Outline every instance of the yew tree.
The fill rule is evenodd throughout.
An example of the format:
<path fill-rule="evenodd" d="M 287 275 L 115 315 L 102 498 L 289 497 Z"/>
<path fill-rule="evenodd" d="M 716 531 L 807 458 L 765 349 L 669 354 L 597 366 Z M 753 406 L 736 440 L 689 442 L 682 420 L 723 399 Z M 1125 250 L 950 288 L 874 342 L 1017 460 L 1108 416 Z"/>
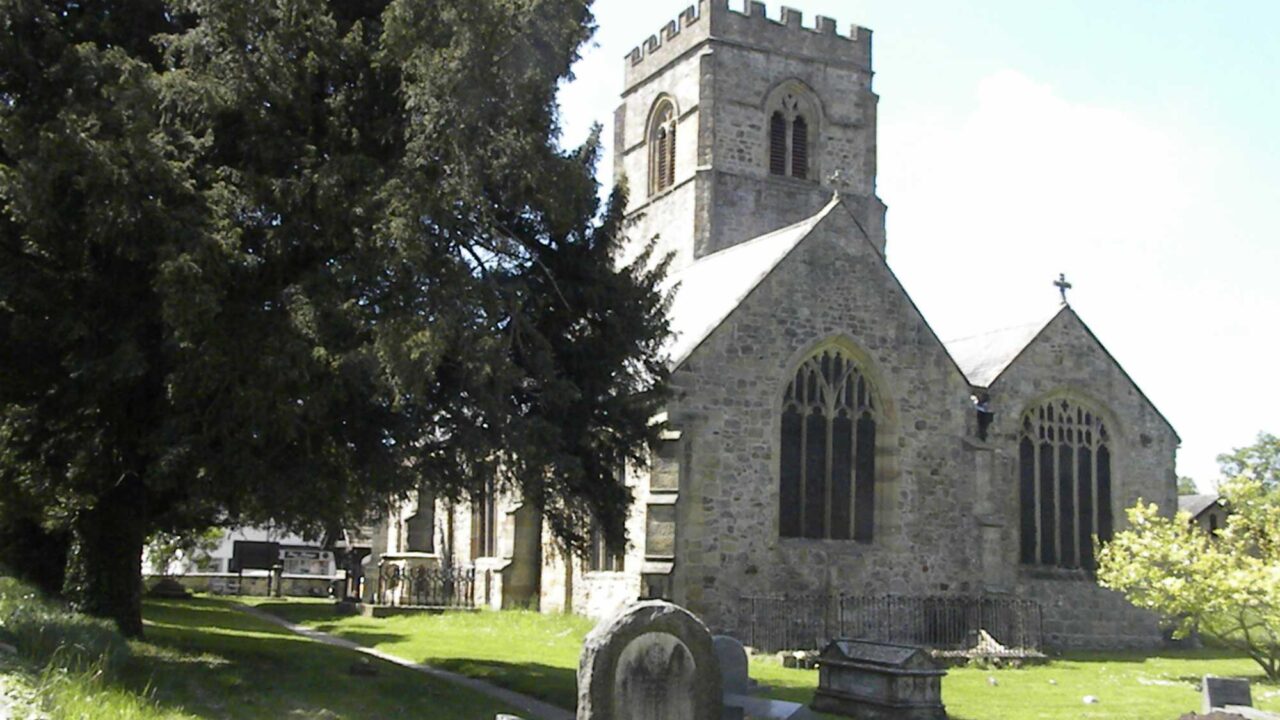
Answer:
<path fill-rule="evenodd" d="M 581 547 L 591 521 L 618 540 L 629 497 L 615 470 L 627 458 L 642 459 L 667 379 L 659 353 L 667 328 L 660 286 L 664 265 L 646 256 L 620 268 L 621 191 L 602 207 L 593 177 L 599 143 L 562 151 L 554 94 L 594 27 L 589 4 L 580 0 L 103 0 L 0 0 L 0 497 L 0 511 L 70 540 L 63 592 L 81 610 L 114 618 L 125 633 L 140 634 L 140 550 L 152 531 L 180 533 L 216 524 L 272 521 L 301 530 L 357 521 L 388 496 L 423 487 L 448 498 L 465 495 L 495 473 L 543 510 L 552 530 L 571 547 Z"/>

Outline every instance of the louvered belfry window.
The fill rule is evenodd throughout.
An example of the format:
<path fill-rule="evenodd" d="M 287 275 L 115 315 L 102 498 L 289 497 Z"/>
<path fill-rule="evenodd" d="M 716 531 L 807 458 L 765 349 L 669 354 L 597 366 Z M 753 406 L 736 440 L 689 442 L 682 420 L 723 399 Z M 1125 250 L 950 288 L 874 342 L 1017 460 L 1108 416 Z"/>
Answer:
<path fill-rule="evenodd" d="M 787 145 L 788 123 L 781 110 L 772 114 L 770 122 L 770 174 L 782 176 L 787 174 Z"/>
<path fill-rule="evenodd" d="M 650 156 L 650 195 L 660 193 L 674 186 L 676 165 L 676 121 L 674 105 L 669 99 L 662 99 L 653 113 L 649 134 Z"/>
<path fill-rule="evenodd" d="M 1113 530 L 1111 441 L 1106 425 L 1095 411 L 1069 400 L 1058 398 L 1033 408 L 1023 415 L 1019 440 L 1020 554 L 1022 563 L 1092 570 L 1094 566 L 1095 539 L 1104 542 L 1111 538 Z"/>
<path fill-rule="evenodd" d="M 872 386 L 857 364 L 835 348 L 820 352 L 802 364 L 786 390 L 781 422 L 780 468 L 780 536 L 870 542 L 873 537 L 875 456 L 878 410 Z"/>
<path fill-rule="evenodd" d="M 810 124 L 804 113 L 800 98 L 788 93 L 781 98 L 781 107 L 771 112 L 769 124 L 769 173 L 776 176 L 789 176 L 806 180 L 809 176 L 810 152 Z"/>
<path fill-rule="evenodd" d="M 804 116 L 797 116 L 792 122 L 791 171 L 792 177 L 803 179 L 807 178 L 808 172 L 808 126 Z"/>

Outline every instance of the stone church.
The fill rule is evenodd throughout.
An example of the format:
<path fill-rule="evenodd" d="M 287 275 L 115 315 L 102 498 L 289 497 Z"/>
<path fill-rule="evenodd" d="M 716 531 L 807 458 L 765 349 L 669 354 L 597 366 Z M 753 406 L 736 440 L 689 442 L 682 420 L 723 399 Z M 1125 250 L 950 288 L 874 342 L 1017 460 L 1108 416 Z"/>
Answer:
<path fill-rule="evenodd" d="M 1176 432 L 1068 304 L 1035 324 L 944 343 L 937 337 L 886 263 L 885 204 L 876 196 L 876 115 L 869 30 L 854 25 L 845 35 L 829 17 L 806 26 L 800 13 L 786 8 L 773 20 L 758 1 L 733 10 L 726 0 L 700 0 L 625 58 L 625 86 L 614 124 L 615 174 L 629 183 L 632 238 L 673 254 L 670 361 L 675 393 L 665 413 L 666 430 L 648 468 L 627 471 L 635 499 L 625 549 L 596 544 L 589 558 L 565 558 L 520 499 L 491 494 L 457 508 L 422 498 L 383 523 L 369 564 L 448 563 L 475 568 L 477 603 L 601 615 L 639 597 L 663 597 L 688 607 L 718 630 L 741 628 L 743 598 L 784 594 L 1009 597 L 1039 602 L 1046 645 L 1057 647 L 1143 646 L 1160 642 L 1156 622 L 1092 580 L 1093 544 L 1124 525 L 1124 509 L 1142 498 L 1174 511 Z"/>

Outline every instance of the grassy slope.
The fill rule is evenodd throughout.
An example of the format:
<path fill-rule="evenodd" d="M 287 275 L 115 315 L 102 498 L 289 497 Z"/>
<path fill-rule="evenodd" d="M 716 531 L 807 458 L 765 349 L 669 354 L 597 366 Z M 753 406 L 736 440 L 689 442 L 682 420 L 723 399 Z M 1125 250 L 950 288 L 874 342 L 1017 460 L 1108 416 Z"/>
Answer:
<path fill-rule="evenodd" d="M 1199 709 L 1200 699 L 1195 684 L 1203 674 L 1249 677 L 1254 681 L 1254 705 L 1280 712 L 1280 687 L 1262 684 L 1257 666 L 1247 659 L 1202 651 L 1170 653 L 1154 658 L 1120 654 L 1071 656 L 1046 666 L 1016 670 L 987 671 L 974 668 L 953 668 L 944 681 L 944 701 L 953 720 L 1094 719 L 1122 719 L 1175 718 L 1187 711 Z M 334 616 L 329 605 L 312 602 L 258 599 L 259 606 L 278 615 L 407 658 L 483 678 L 565 707 L 574 707 L 578 647 L 592 623 L 580 617 L 517 612 L 408 616 L 379 619 Z M 787 670 L 766 657 L 752 660 L 752 677 L 773 688 L 769 696 L 808 703 L 817 681 L 817 671 Z M 1086 694 L 1098 697 L 1099 704 L 1083 704 Z"/>
<path fill-rule="evenodd" d="M 373 677 L 356 676 L 347 671 L 358 658 L 353 652 L 308 641 L 279 627 L 234 610 L 229 602 L 213 599 L 183 601 L 150 601 L 145 608 L 147 642 L 133 647 L 140 666 L 135 669 L 135 680 L 148 681 L 155 700 L 163 706 L 181 706 L 189 713 L 206 718 L 368 718 L 421 717 L 424 708 L 432 708 L 437 717 L 465 720 L 487 720 L 510 709 L 475 693 L 386 662 L 372 661 L 379 672 Z"/>
<path fill-rule="evenodd" d="M 296 636 L 275 625 L 244 614 L 226 600 L 148 601 L 144 608 L 147 640 L 126 643 L 105 623 L 74 614 L 8 578 L 0 577 L 0 639 L 17 647 L 14 655 L 0 648 L 0 717 L 79 718 L 111 718 L 119 720 L 193 720 L 199 718 L 350 718 L 433 717 L 464 720 L 487 720 L 510 709 L 481 695 L 389 663 L 373 660 L 376 677 L 353 676 L 348 669 L 362 656 L 350 651 L 321 645 Z"/>
<path fill-rule="evenodd" d="M 488 612 L 439 615 L 408 615 L 388 618 L 340 617 L 333 614 L 332 603 L 256 598 L 252 601 L 264 610 L 285 618 L 405 658 L 482 679 L 570 709 L 576 704 L 576 669 L 582 640 L 593 624 L 580 616 L 546 615 L 530 612 Z"/>

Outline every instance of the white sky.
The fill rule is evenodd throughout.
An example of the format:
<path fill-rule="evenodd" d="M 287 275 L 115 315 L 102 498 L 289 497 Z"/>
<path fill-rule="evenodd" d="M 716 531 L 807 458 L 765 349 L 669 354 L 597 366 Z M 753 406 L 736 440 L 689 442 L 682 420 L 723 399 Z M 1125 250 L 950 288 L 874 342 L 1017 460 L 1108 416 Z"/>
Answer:
<path fill-rule="evenodd" d="M 979 11 L 953 0 L 790 0 L 811 27 L 815 13 L 835 17 L 844 33 L 853 22 L 874 30 L 875 91 L 879 94 L 879 194 L 889 207 L 887 259 L 934 329 L 945 340 L 1042 318 L 1059 300 L 1052 281 L 1063 271 L 1074 285 L 1071 304 L 1179 432 L 1178 471 L 1210 489 L 1217 475 L 1216 454 L 1250 443 L 1260 430 L 1280 434 L 1280 384 L 1272 371 L 1280 362 L 1280 246 L 1274 212 L 1280 207 L 1280 65 L 1280 3 L 1220 2 L 1038 2 L 986 0 Z M 609 129 L 622 85 L 623 57 L 692 1 L 596 0 L 597 34 L 561 95 L 565 145 L 581 143 L 593 122 Z M 599 179 L 608 183 L 613 161 L 604 158 Z M 778 3 L 769 3 L 768 16 L 778 18 Z"/>

